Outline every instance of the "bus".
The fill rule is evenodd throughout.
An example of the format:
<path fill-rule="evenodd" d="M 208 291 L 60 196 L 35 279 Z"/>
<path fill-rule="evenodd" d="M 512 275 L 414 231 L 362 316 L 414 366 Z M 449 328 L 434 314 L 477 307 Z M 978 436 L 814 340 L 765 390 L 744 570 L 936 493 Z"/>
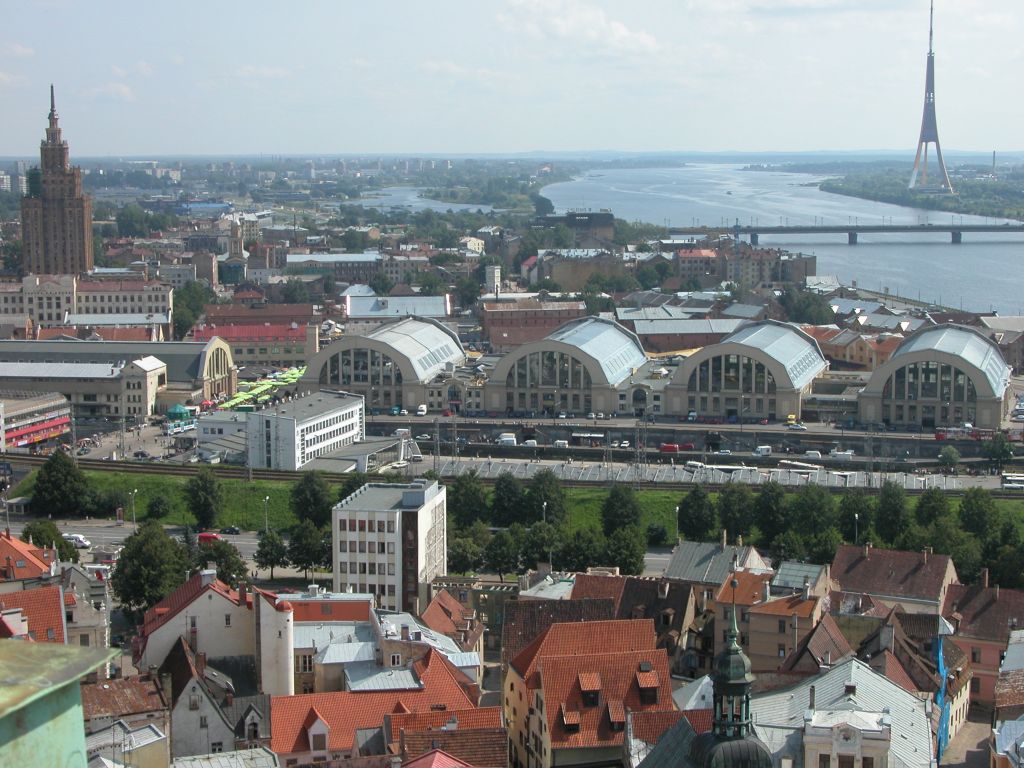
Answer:
<path fill-rule="evenodd" d="M 197 422 L 195 418 L 166 422 L 163 427 L 163 434 L 168 436 L 178 434 L 196 429 Z"/>
<path fill-rule="evenodd" d="M 1017 491 L 1024 490 L 1024 474 L 1003 474 L 1001 477 L 1001 486 L 1003 490 L 1010 490 Z"/>

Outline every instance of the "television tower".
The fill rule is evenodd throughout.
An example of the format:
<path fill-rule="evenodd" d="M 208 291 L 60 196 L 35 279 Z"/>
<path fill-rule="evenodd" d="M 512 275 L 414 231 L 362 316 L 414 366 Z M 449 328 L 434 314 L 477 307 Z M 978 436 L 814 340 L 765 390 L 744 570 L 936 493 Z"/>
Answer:
<path fill-rule="evenodd" d="M 935 108 L 935 85 L 933 39 L 934 0 L 930 4 L 929 43 L 927 62 L 924 108 L 920 136 L 913 171 L 908 188 L 934 192 L 953 193 L 953 189 L 943 160 L 938 135 Z M 928 181 L 928 146 L 932 142 L 935 146 L 935 152 L 938 164 L 939 184 L 930 187 Z"/>

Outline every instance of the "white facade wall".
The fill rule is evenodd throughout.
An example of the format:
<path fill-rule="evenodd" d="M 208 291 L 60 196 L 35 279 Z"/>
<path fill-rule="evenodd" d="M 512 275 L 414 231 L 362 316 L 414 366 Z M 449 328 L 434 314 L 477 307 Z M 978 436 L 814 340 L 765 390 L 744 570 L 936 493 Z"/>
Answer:
<path fill-rule="evenodd" d="M 218 706 L 209 698 L 201 685 L 191 683 L 181 695 L 171 711 L 171 757 L 175 758 L 193 755 L 206 754 L 216 751 L 234 751 L 235 738 L 233 729 L 227 722 Z"/>
<path fill-rule="evenodd" d="M 178 637 L 184 637 L 196 653 L 203 652 L 210 659 L 226 656 L 253 655 L 256 651 L 251 610 L 243 605 L 238 605 L 213 589 L 206 591 L 149 636 L 138 668 L 145 669 L 152 665 L 161 666 Z"/>
<path fill-rule="evenodd" d="M 294 663 L 293 612 L 290 608 L 280 611 L 271 599 L 257 593 L 254 597 L 254 607 L 259 648 L 257 661 L 259 668 L 261 691 L 266 694 L 287 696 L 294 695 Z"/>
<path fill-rule="evenodd" d="M 301 414 L 304 398 L 299 398 L 288 404 L 287 415 L 281 415 L 271 408 L 247 414 L 246 428 L 248 439 L 249 467 L 258 468 L 296 470 L 318 457 L 365 439 L 363 401 L 339 401 L 339 407 L 329 410 L 319 407 L 325 394 L 309 396 L 309 403 L 316 412 L 305 418 Z"/>

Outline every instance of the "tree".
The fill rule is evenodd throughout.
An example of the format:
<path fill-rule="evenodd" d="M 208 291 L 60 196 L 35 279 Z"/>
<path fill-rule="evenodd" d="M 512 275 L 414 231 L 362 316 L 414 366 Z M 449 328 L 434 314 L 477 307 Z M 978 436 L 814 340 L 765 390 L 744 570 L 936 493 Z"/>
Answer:
<path fill-rule="evenodd" d="M 276 531 L 271 530 L 260 533 L 258 546 L 254 556 L 254 561 L 259 568 L 270 569 L 270 578 L 274 579 L 274 568 L 279 567 L 284 567 L 288 566 L 287 548 L 280 535 Z"/>
<path fill-rule="evenodd" d="M 521 555 L 520 543 L 521 539 L 517 540 L 508 529 L 495 534 L 485 549 L 484 558 L 489 569 L 497 574 L 502 582 L 506 573 L 518 573 Z"/>
<path fill-rule="evenodd" d="M 426 296 L 437 296 L 444 293 L 446 286 L 439 276 L 432 272 L 428 272 L 421 275 L 419 279 L 420 294 Z"/>
<path fill-rule="evenodd" d="M 116 216 L 118 232 L 121 237 L 144 237 L 150 234 L 150 230 L 146 212 L 137 203 L 129 203 L 119 210 Z"/>
<path fill-rule="evenodd" d="M 472 537 L 464 536 L 450 540 L 447 548 L 448 566 L 449 573 L 473 573 L 480 569 L 483 563 L 483 550 Z"/>
<path fill-rule="evenodd" d="M 346 498 L 369 482 L 369 476 L 362 472 L 355 471 L 346 473 L 338 491 L 338 501 L 344 501 Z"/>
<path fill-rule="evenodd" d="M 940 467 L 945 471 L 950 472 L 954 470 L 958 464 L 961 457 L 959 452 L 953 445 L 947 445 L 943 447 L 938 456 L 938 462 Z"/>
<path fill-rule="evenodd" d="M 604 555 L 605 564 L 618 567 L 621 573 L 625 575 L 640 575 L 644 569 L 645 539 L 643 533 L 637 525 L 618 527 L 608 535 Z"/>
<path fill-rule="evenodd" d="M 489 508 L 486 491 L 480 478 L 474 470 L 458 476 L 448 488 L 448 508 L 455 520 L 457 527 L 465 528 L 477 520 L 487 520 L 489 515 Z"/>
<path fill-rule="evenodd" d="M 33 545 L 40 547 L 52 547 L 56 549 L 60 560 L 64 562 L 79 562 L 79 554 L 77 548 L 70 542 L 64 540 L 56 524 L 50 520 L 38 519 L 29 523 L 24 527 L 20 536 L 21 540 L 28 542 L 31 541 Z"/>
<path fill-rule="evenodd" d="M 32 512 L 39 517 L 45 515 L 55 518 L 81 517 L 87 513 L 90 494 L 88 482 L 85 476 L 64 451 L 56 450 L 38 472 L 32 496 Z"/>
<path fill-rule="evenodd" d="M 282 288 L 281 295 L 281 301 L 285 304 L 299 304 L 308 303 L 310 298 L 307 288 L 304 282 L 297 278 L 289 278 Z"/>
<path fill-rule="evenodd" d="M 770 481 L 761 486 L 754 505 L 754 518 L 763 542 L 774 542 L 776 538 L 786 531 L 787 527 L 786 512 L 786 496 L 785 491 L 781 485 L 774 481 Z"/>
<path fill-rule="evenodd" d="M 477 300 L 481 293 L 480 284 L 475 279 L 469 276 L 465 276 L 458 279 L 455 286 L 455 290 L 460 306 L 464 309 L 470 308 Z"/>
<path fill-rule="evenodd" d="M 705 541 L 717 527 L 717 517 L 714 505 L 707 493 L 700 485 L 697 485 L 685 495 L 679 506 L 678 521 L 678 531 L 685 539 L 693 541 Z"/>
<path fill-rule="evenodd" d="M 610 537 L 613 532 L 623 528 L 631 528 L 639 525 L 641 516 L 641 510 L 635 490 L 628 485 L 614 484 L 602 505 L 602 524 L 605 535 Z"/>
<path fill-rule="evenodd" d="M 288 559 L 294 567 L 302 569 L 304 578 L 323 561 L 323 537 L 321 532 L 313 522 L 307 519 L 302 521 L 293 529 L 287 552 Z"/>
<path fill-rule="evenodd" d="M 333 499 L 330 487 L 322 473 L 315 470 L 304 472 L 300 478 L 292 487 L 290 494 L 290 507 L 292 512 L 298 520 L 311 520 L 316 527 L 321 528 L 329 524 L 333 505 Z"/>
<path fill-rule="evenodd" d="M 728 483 L 723 488 L 718 497 L 717 506 L 718 517 L 721 525 L 730 536 L 749 535 L 754 519 L 754 497 L 748 486 L 738 483 Z"/>
<path fill-rule="evenodd" d="M 387 276 L 383 271 L 375 273 L 369 280 L 368 284 L 377 296 L 387 296 L 394 287 L 394 283 Z"/>
<path fill-rule="evenodd" d="M 521 482 L 509 472 L 503 472 L 496 480 L 493 488 L 491 502 L 491 520 L 495 526 L 505 527 L 515 522 L 520 522 L 523 516 L 526 497 L 526 493 Z"/>
<path fill-rule="evenodd" d="M 236 546 L 226 540 L 217 540 L 200 544 L 197 549 L 193 561 L 195 569 L 200 570 L 210 565 L 216 568 L 218 579 L 223 582 L 233 587 L 237 587 L 238 583 L 244 580 L 248 572 L 245 562 Z"/>
<path fill-rule="evenodd" d="M 841 498 L 839 504 L 839 527 L 843 537 L 847 541 L 858 545 L 861 540 L 867 541 L 874 524 L 874 507 L 871 498 L 858 488 L 847 491 Z"/>
<path fill-rule="evenodd" d="M 876 517 L 875 530 L 885 543 L 893 543 L 911 526 L 911 518 L 907 508 L 906 495 L 902 486 L 887 480 L 881 487 L 876 506 Z"/>
<path fill-rule="evenodd" d="M 837 522 L 834 498 L 827 488 L 817 485 L 802 486 L 791 500 L 789 506 L 790 527 L 796 531 L 808 541 L 811 535 L 823 532 L 835 526 Z"/>
<path fill-rule="evenodd" d="M 532 567 L 541 562 L 552 563 L 555 553 L 559 552 L 562 545 L 562 533 L 560 529 L 550 523 L 541 521 L 533 524 L 526 532 L 523 542 L 521 555 L 523 563 L 526 567 Z"/>
<path fill-rule="evenodd" d="M 982 446 L 982 455 L 992 463 L 996 465 L 997 471 L 1001 472 L 1003 464 L 1013 459 L 1014 454 L 1013 447 L 1004 433 L 1000 432 L 996 432 L 991 439 L 985 441 Z"/>
<path fill-rule="evenodd" d="M 550 469 L 544 469 L 534 475 L 530 482 L 526 497 L 526 522 L 530 523 L 545 519 L 554 525 L 559 526 L 564 522 L 567 516 L 567 505 L 564 488 L 559 479 Z"/>
<path fill-rule="evenodd" d="M 981 541 L 986 543 L 999 536 L 1003 518 L 990 493 L 983 488 L 973 487 L 966 490 L 960 502 L 959 509 L 959 516 L 962 527 L 967 531 L 977 536 Z"/>
<path fill-rule="evenodd" d="M 149 500 L 146 509 L 147 518 L 162 519 L 170 515 L 173 510 L 173 506 L 171 500 L 165 496 L 156 496 Z"/>
<path fill-rule="evenodd" d="M 160 601 L 183 582 L 189 561 L 186 551 L 183 546 L 169 537 L 157 520 L 147 520 L 126 540 L 111 581 L 114 594 L 122 605 L 137 616 Z"/>
<path fill-rule="evenodd" d="M 187 483 L 184 490 L 186 506 L 195 518 L 200 530 L 205 530 L 213 527 L 223 503 L 223 492 L 219 481 L 210 468 L 201 468 Z"/>
<path fill-rule="evenodd" d="M 601 532 L 593 528 L 583 528 L 575 531 L 569 536 L 562 548 L 560 556 L 562 569 L 568 571 L 584 571 L 589 567 L 599 565 L 605 553 L 606 543 Z"/>
<path fill-rule="evenodd" d="M 917 523 L 923 527 L 927 527 L 940 518 L 950 515 L 951 510 L 948 498 L 944 491 L 936 488 L 929 488 L 918 497 L 915 507 L 915 516 Z"/>

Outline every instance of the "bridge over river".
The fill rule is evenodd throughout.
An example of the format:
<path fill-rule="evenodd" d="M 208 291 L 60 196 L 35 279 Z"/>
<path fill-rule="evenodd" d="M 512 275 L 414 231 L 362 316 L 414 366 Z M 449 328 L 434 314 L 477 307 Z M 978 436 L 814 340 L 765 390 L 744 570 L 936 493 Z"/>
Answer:
<path fill-rule="evenodd" d="M 675 227 L 670 229 L 670 236 L 683 236 L 706 235 L 717 232 L 730 231 L 737 237 L 748 236 L 752 245 L 758 245 L 760 235 L 775 235 L 786 236 L 795 235 L 846 234 L 848 244 L 856 245 L 860 234 L 950 233 L 951 243 L 958 244 L 962 242 L 964 234 L 980 233 L 1015 234 L 1024 234 L 1024 223 L 984 224 L 915 224 L 911 225 L 891 224 L 865 224 L 854 223 L 843 225 L 808 225 L 748 226 L 738 225 L 730 227 Z"/>

